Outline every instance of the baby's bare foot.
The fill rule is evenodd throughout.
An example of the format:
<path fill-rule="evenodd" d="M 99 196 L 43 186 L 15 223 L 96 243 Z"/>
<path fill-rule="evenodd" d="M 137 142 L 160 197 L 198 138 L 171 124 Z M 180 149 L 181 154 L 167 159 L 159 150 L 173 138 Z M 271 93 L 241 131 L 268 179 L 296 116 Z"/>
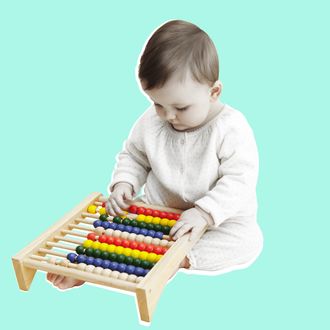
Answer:
<path fill-rule="evenodd" d="M 84 281 L 73 278 L 55 274 L 51 273 L 47 273 L 47 280 L 53 284 L 56 287 L 62 290 L 68 289 L 73 287 L 83 285 L 81 284 L 85 283 Z"/>

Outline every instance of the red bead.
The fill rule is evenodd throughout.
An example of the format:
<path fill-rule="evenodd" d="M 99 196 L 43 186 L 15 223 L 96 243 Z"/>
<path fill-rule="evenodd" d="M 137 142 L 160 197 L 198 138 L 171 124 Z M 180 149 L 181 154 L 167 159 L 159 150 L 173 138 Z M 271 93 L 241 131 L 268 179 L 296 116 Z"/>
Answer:
<path fill-rule="evenodd" d="M 118 238 L 120 237 L 115 237 L 117 238 L 114 238 L 114 243 L 116 246 L 120 246 L 122 242 L 122 239 Z"/>
<path fill-rule="evenodd" d="M 164 247 L 163 248 L 163 254 L 165 254 L 168 250 L 168 248 Z"/>
<path fill-rule="evenodd" d="M 145 251 L 146 251 L 150 253 L 154 251 L 154 246 L 151 244 L 147 244 Z"/>
<path fill-rule="evenodd" d="M 101 235 L 98 240 L 99 240 L 100 243 L 106 243 L 107 241 L 107 236 L 105 235 Z"/>
<path fill-rule="evenodd" d="M 159 214 L 160 218 L 166 218 L 167 216 L 167 212 L 160 212 L 160 216 Z"/>
<path fill-rule="evenodd" d="M 159 217 L 160 211 L 156 210 L 153 210 L 152 215 L 154 217 Z"/>
<path fill-rule="evenodd" d="M 180 214 L 175 214 L 173 218 L 173 220 L 178 220 L 180 218 Z"/>
<path fill-rule="evenodd" d="M 96 234 L 94 233 L 90 233 L 87 235 L 87 239 L 94 241 L 96 241 Z"/>
<path fill-rule="evenodd" d="M 138 243 L 137 249 L 141 251 L 144 251 L 146 247 L 146 244 L 142 242 Z"/>
<path fill-rule="evenodd" d="M 130 241 L 130 246 L 128 246 L 132 249 L 137 249 L 138 245 L 139 244 L 135 241 Z"/>
<path fill-rule="evenodd" d="M 143 207 L 138 207 L 137 210 L 137 214 L 144 214 L 145 212 L 145 208 Z"/>
<path fill-rule="evenodd" d="M 153 252 L 157 254 L 163 254 L 163 248 L 160 246 L 155 246 L 154 251 Z"/>
<path fill-rule="evenodd" d="M 168 213 L 167 218 L 167 219 L 172 220 L 174 216 L 174 214 L 172 213 Z"/>
<path fill-rule="evenodd" d="M 135 214 L 137 213 L 137 209 L 138 209 L 136 205 L 131 205 L 129 208 L 129 212 Z"/>
<path fill-rule="evenodd" d="M 102 204 L 102 208 L 103 206 L 105 209 L 106 203 L 107 202 L 103 202 Z"/>
<path fill-rule="evenodd" d="M 147 216 L 151 216 L 153 214 L 153 210 L 151 209 L 146 209 L 144 214 Z"/>
<path fill-rule="evenodd" d="M 126 248 L 128 248 L 130 245 L 130 241 L 125 239 L 123 240 L 122 241 L 122 246 Z"/>
<path fill-rule="evenodd" d="M 105 243 L 110 244 L 114 244 L 114 237 L 110 236 L 107 236 L 107 242 Z"/>

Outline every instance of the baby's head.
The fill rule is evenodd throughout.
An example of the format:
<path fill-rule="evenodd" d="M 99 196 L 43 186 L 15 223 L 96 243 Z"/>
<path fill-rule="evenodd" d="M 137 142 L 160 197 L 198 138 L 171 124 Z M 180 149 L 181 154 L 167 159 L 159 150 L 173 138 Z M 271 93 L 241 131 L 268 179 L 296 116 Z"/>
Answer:
<path fill-rule="evenodd" d="M 185 130 L 199 126 L 206 122 L 218 105 L 217 101 L 223 87 L 219 79 L 219 62 L 216 49 L 212 41 L 205 32 L 192 23 L 180 20 L 174 20 L 166 23 L 157 29 L 149 39 L 140 58 L 138 70 L 138 76 L 143 90 L 155 105 L 156 111 L 161 118 L 168 121 L 178 130 Z"/>

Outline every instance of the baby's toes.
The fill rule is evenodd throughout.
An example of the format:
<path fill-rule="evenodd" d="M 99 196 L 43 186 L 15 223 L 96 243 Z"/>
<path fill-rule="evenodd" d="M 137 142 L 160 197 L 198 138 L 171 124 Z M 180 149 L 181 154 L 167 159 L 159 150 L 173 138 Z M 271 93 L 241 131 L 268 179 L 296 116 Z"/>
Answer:
<path fill-rule="evenodd" d="M 82 285 L 84 282 L 84 281 L 76 279 L 70 277 L 66 277 L 58 284 L 58 288 L 62 290 L 65 290 L 73 287 Z"/>

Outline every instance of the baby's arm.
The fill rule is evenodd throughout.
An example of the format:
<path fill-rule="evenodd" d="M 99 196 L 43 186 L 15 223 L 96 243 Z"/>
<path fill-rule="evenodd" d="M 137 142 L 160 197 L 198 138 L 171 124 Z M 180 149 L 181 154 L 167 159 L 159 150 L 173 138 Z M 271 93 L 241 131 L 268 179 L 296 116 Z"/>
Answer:
<path fill-rule="evenodd" d="M 259 164 L 258 151 L 253 132 L 243 114 L 235 112 L 232 116 L 226 119 L 219 128 L 219 134 L 221 134 L 221 140 L 220 147 L 218 151 L 219 165 L 219 173 L 220 177 L 213 189 L 209 191 L 201 198 L 194 203 L 195 207 L 198 207 L 210 215 L 213 221 L 213 226 L 219 226 L 222 222 L 231 217 L 241 215 L 245 216 L 254 215 L 256 208 L 256 187 L 258 176 Z"/>

